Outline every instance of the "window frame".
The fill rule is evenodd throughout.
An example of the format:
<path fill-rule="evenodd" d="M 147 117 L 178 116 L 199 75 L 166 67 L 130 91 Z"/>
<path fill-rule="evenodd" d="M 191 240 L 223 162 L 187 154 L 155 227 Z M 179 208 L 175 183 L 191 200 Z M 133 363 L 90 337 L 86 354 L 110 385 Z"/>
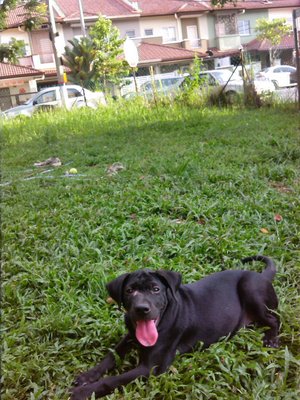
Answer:
<path fill-rule="evenodd" d="M 144 35 L 148 37 L 149 36 L 153 36 L 154 34 L 153 28 L 148 28 L 144 29 Z M 147 31 L 151 31 L 152 33 L 151 34 L 147 33 Z"/>
<path fill-rule="evenodd" d="M 175 42 L 177 40 L 176 35 L 176 30 L 175 26 L 165 26 L 167 27 L 162 27 L 162 31 L 163 43 Z M 172 30 L 174 34 L 174 36 L 169 34 L 169 32 Z M 167 35 L 164 34 L 166 31 Z"/>
<path fill-rule="evenodd" d="M 247 36 L 251 35 L 251 25 L 250 20 L 238 20 L 237 23 L 238 33 L 242 36 Z M 242 27 L 239 25 L 242 24 Z"/>

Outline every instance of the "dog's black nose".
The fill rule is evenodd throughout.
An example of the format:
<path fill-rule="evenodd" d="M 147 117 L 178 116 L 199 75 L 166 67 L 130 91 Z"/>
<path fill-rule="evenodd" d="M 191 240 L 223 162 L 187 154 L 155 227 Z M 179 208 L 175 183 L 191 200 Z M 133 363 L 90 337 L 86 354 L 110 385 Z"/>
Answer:
<path fill-rule="evenodd" d="M 145 315 L 149 313 L 151 311 L 149 306 L 146 304 L 139 304 L 135 306 L 135 310 L 138 314 Z"/>

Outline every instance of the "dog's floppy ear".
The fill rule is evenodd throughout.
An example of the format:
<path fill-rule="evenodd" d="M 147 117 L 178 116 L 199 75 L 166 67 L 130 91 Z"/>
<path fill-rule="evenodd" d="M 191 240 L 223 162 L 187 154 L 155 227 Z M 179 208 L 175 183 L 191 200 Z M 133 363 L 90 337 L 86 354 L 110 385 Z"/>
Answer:
<path fill-rule="evenodd" d="M 176 297 L 176 292 L 178 289 L 181 283 L 181 278 L 182 278 L 181 274 L 176 272 L 163 270 L 159 270 L 155 272 L 158 276 L 170 289 L 172 293 L 173 297 L 177 298 Z"/>
<path fill-rule="evenodd" d="M 116 301 L 119 306 L 122 304 L 122 294 L 124 283 L 127 278 L 130 274 L 128 273 L 126 273 L 113 280 L 106 285 L 106 287 L 108 291 L 110 296 Z"/>

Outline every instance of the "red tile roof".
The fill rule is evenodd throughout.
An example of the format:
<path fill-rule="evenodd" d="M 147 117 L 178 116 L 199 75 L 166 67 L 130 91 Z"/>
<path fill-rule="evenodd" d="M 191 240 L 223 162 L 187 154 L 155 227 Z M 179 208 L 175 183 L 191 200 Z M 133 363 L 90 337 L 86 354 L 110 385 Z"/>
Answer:
<path fill-rule="evenodd" d="M 0 79 L 6 79 L 18 77 L 35 76 L 42 76 L 43 72 L 32 68 L 19 65 L 12 64 L 6 63 L 1 63 L 0 61 Z"/>
<path fill-rule="evenodd" d="M 202 12 L 210 10 L 223 10 L 219 7 L 212 7 L 210 0 L 187 1 L 183 0 L 139 0 L 135 1 L 127 0 L 84 0 L 83 5 L 84 14 L 86 17 L 91 16 L 95 16 L 102 14 L 109 17 L 124 16 L 132 16 L 140 14 L 143 16 L 172 15 L 176 13 L 185 13 Z M 300 6 L 300 0 L 247 0 L 245 1 L 238 1 L 235 5 L 231 3 L 225 5 L 224 9 L 262 9 L 288 7 L 296 8 Z M 55 0 L 67 18 L 65 19 L 79 18 L 78 0 Z M 133 6 L 137 3 L 138 10 Z"/>
<path fill-rule="evenodd" d="M 248 0 L 244 1 L 238 1 L 236 5 L 230 4 L 226 4 L 223 9 L 265 9 L 280 8 L 284 8 L 288 7 L 295 8 L 300 7 L 300 0 Z M 216 7 L 215 7 L 214 9 L 221 9 Z"/>
<path fill-rule="evenodd" d="M 266 39 L 260 40 L 256 38 L 244 46 L 245 50 L 250 51 L 269 51 L 270 47 L 272 46 L 270 41 Z M 286 36 L 282 38 L 281 43 L 276 47 L 281 50 L 286 49 L 293 49 L 295 46 L 294 39 L 294 35 L 292 34 Z"/>
<path fill-rule="evenodd" d="M 180 14 L 198 12 L 202 12 L 210 10 L 222 10 L 222 8 L 211 7 L 210 0 L 187 1 L 183 0 L 139 0 L 135 1 L 127 0 L 86 0 L 82 1 L 85 18 L 94 17 L 101 14 L 108 17 L 113 18 L 120 16 L 125 17 L 130 17 L 139 15 L 144 16 L 173 15 L 176 13 Z M 267 1 L 261 0 L 247 0 L 243 1 L 238 1 L 235 7 L 232 3 L 225 5 L 224 9 L 261 9 L 290 7 L 295 8 L 300 7 L 300 0 L 271 0 Z M 79 11 L 78 0 L 55 0 L 59 8 L 64 15 L 64 20 L 79 20 Z M 20 6 L 10 12 L 7 19 L 7 27 L 13 27 L 20 26 L 26 18 L 26 11 L 23 6 Z M 138 10 L 134 7 L 133 3 L 138 5 Z"/>
<path fill-rule="evenodd" d="M 211 8 L 210 1 L 193 1 L 171 0 L 139 0 L 138 3 L 141 10 L 142 16 L 167 15 L 178 13 L 187 12 L 200 12 L 207 11 Z"/>
<path fill-rule="evenodd" d="M 22 4 L 21 6 L 19 6 L 9 12 L 6 19 L 6 26 L 9 28 L 17 27 L 21 25 L 27 19 L 26 16 L 28 13 Z"/>
<path fill-rule="evenodd" d="M 84 15 L 86 17 L 99 16 L 97 15 L 101 14 L 108 17 L 125 16 L 129 17 L 133 15 L 137 14 L 137 12 L 129 3 L 122 0 L 84 0 L 82 3 Z M 72 19 L 77 19 L 80 17 L 79 12 L 78 0 L 55 0 L 61 10 L 65 15 L 65 20 Z"/>
<path fill-rule="evenodd" d="M 163 45 L 154 44 L 146 43 L 141 43 L 138 47 L 139 61 L 139 65 L 141 64 L 153 62 L 179 61 L 182 60 L 192 60 L 195 56 L 195 52 L 181 48 L 174 47 Z M 203 57 L 207 55 L 197 52 L 196 54 Z"/>

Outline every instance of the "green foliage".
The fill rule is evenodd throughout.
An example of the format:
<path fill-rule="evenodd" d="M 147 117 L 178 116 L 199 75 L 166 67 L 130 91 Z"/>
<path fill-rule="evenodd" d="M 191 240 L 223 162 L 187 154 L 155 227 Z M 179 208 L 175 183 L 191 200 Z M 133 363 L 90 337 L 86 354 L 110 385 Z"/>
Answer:
<path fill-rule="evenodd" d="M 0 7 L 0 29 L 4 29 L 6 28 L 5 24 L 7 15 L 8 12 L 16 7 L 16 6 L 23 5 L 26 12 L 23 16 L 24 18 L 24 25 L 26 30 L 30 31 L 34 29 L 38 29 L 41 24 L 46 21 L 47 15 L 47 4 L 38 0 L 4 0 Z"/>
<path fill-rule="evenodd" d="M 263 18 L 257 20 L 256 26 L 256 30 L 258 39 L 262 40 L 266 39 L 271 43 L 270 52 L 271 65 L 272 65 L 279 52 L 277 48 L 281 41 L 283 37 L 291 33 L 291 27 L 286 24 L 286 18 L 279 18 L 272 20 Z"/>
<path fill-rule="evenodd" d="M 111 20 L 103 17 L 100 17 L 90 30 L 89 34 L 93 42 L 95 51 L 94 54 L 94 68 L 97 76 L 103 83 L 105 87 L 108 82 L 119 82 L 119 79 L 129 74 L 129 67 L 127 62 L 120 57 L 123 52 L 121 47 L 124 43 L 124 39 L 120 39 L 119 34 L 119 30 L 114 26 L 112 24 Z"/>
<path fill-rule="evenodd" d="M 4 62 L 3 61 L 11 63 L 17 64 L 19 58 L 25 55 L 25 42 L 22 40 L 18 40 L 14 38 L 12 38 L 9 43 L 6 43 L 0 44 L 0 62 Z"/>
<path fill-rule="evenodd" d="M 203 68 L 203 63 L 201 59 L 195 54 L 193 63 L 190 69 L 190 73 L 184 80 L 182 89 L 176 97 L 176 101 L 185 104 L 196 104 L 199 106 L 203 106 L 207 99 L 204 94 L 200 95 L 199 88 L 203 80 L 200 76 L 200 72 Z"/>
<path fill-rule="evenodd" d="M 95 365 L 117 342 L 124 332 L 123 314 L 116 307 L 106 303 L 105 283 L 120 274 L 140 268 L 168 269 L 183 273 L 183 282 L 190 282 L 222 269 L 241 268 L 238 260 L 244 256 L 261 253 L 271 256 L 276 260 L 278 271 L 274 284 L 280 300 L 279 311 L 282 323 L 279 349 L 263 348 L 261 329 L 244 329 L 229 341 L 225 340 L 201 352 L 179 356 L 168 372 L 147 381 L 140 379 L 106 398 L 112 400 L 152 399 L 157 400 L 232 399 L 236 400 L 281 399 L 295 400 L 299 398 L 299 369 L 300 339 L 299 334 L 300 212 L 300 164 L 298 111 L 286 108 L 247 110 L 185 107 L 181 104 L 146 107 L 139 97 L 135 103 L 117 102 L 111 107 L 39 114 L 29 119 L 5 121 L 2 129 L 1 144 L 4 148 L 1 165 L 2 183 L 2 289 L 2 344 L 3 400 L 29 399 L 68 400 L 68 388 L 78 373 Z M 41 169 L 33 167 L 34 162 L 44 160 L 53 155 L 59 156 L 63 163 L 61 167 Z M 126 169 L 113 176 L 106 174 L 106 167 L 120 161 Z M 133 354 L 118 369 L 118 373 L 131 368 L 137 360 Z M 64 173 L 72 167 L 78 168 L 78 175 L 71 177 Z M 261 265 L 246 265 L 242 267 L 260 271 Z M 276 222 L 274 214 L 282 214 L 282 222 Z M 266 228 L 268 233 L 262 233 L 260 228 Z"/>
<path fill-rule="evenodd" d="M 92 40 L 87 37 L 82 37 L 84 38 L 69 40 L 69 42 L 72 46 L 72 49 L 68 46 L 65 47 L 64 61 L 64 65 L 68 66 L 71 71 L 68 75 L 71 82 L 77 83 L 87 88 L 88 88 L 95 75 L 94 63 L 95 51 Z"/>
<path fill-rule="evenodd" d="M 236 4 L 238 0 L 211 0 L 211 5 L 216 6 L 222 7 L 227 4 L 231 4 L 235 5 Z"/>
<path fill-rule="evenodd" d="M 129 67 L 127 62 L 120 57 L 123 52 L 121 47 L 124 42 L 119 36 L 119 30 L 113 26 L 110 20 L 100 16 L 98 20 L 89 32 L 90 36 L 85 38 L 76 39 L 69 41 L 73 48 L 65 47 L 64 63 L 71 69 L 70 80 L 82 84 L 87 87 L 90 87 L 91 83 L 100 84 L 106 90 L 109 83 L 119 83 L 121 79 L 129 73 Z"/>

